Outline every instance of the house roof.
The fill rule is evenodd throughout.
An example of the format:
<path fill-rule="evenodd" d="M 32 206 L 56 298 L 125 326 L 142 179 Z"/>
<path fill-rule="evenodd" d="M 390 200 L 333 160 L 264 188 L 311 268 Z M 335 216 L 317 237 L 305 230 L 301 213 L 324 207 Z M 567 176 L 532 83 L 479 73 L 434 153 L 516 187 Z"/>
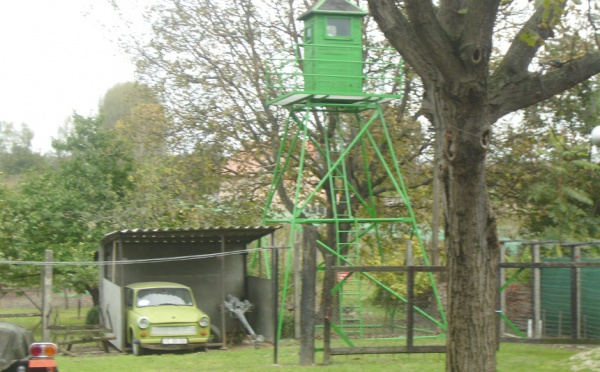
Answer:
<path fill-rule="evenodd" d="M 355 5 L 346 0 L 318 0 L 308 11 L 301 15 L 298 19 L 303 20 L 310 15 L 315 13 L 330 14 L 344 14 L 365 15 L 369 14 L 363 10 Z"/>
<path fill-rule="evenodd" d="M 240 226 L 238 227 L 218 227 L 178 229 L 141 229 L 121 230 L 112 232 L 105 235 L 99 243 L 103 245 L 117 240 L 128 243 L 217 243 L 221 242 L 224 236 L 225 243 L 238 243 L 247 244 L 272 233 L 281 226 Z"/>

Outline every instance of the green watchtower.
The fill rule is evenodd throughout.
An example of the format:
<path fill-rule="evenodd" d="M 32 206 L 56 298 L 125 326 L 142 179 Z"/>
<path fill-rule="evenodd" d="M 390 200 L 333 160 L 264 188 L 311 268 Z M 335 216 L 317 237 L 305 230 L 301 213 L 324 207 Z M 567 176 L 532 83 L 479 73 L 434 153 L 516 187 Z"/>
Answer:
<path fill-rule="evenodd" d="M 317 0 L 314 6 L 298 18 L 304 22 L 304 42 L 291 48 L 278 51 L 270 58 L 267 72 L 268 104 L 288 108 L 289 114 L 280 131 L 281 141 L 263 219 L 264 223 L 288 223 L 291 229 L 290 246 L 294 246 L 295 233 L 307 226 L 325 226 L 327 240 L 318 242 L 319 248 L 336 258 L 335 266 L 361 266 L 361 246 L 367 246 L 371 252 L 379 251 L 384 263 L 383 251 L 389 246 L 388 240 L 406 232 L 417 241 L 425 264 L 429 263 L 416 220 L 395 152 L 394 136 L 385 120 L 383 103 L 400 98 L 399 89 L 402 85 L 402 62 L 397 51 L 382 47 L 364 48 L 363 43 L 363 20 L 367 13 L 346 0 Z M 369 273 L 349 272 L 339 278 L 330 295 L 338 297 L 335 331 L 352 347 L 350 336 L 359 338 L 378 327 L 385 333 L 385 325 L 363 324 L 362 306 L 363 298 L 361 278 L 374 279 Z M 294 191 L 290 213 L 281 213 L 277 200 L 280 188 Z M 445 329 L 445 315 L 438 295 L 438 301 L 442 322 L 419 310 L 436 328 Z M 282 297 L 286 296 L 289 275 L 288 265 Z M 280 314 L 278 332 L 282 330 L 284 310 Z M 374 189 L 381 189 L 384 181 L 386 193 L 373 193 Z M 401 294 L 392 293 L 392 297 L 407 301 Z M 437 294 L 434 278 L 429 274 L 433 290 Z M 321 212 L 321 206 L 327 206 L 327 213 Z M 398 206 L 387 205 L 391 200 Z"/>
<path fill-rule="evenodd" d="M 362 93 L 362 72 L 363 68 L 362 51 L 362 24 L 363 18 L 367 13 L 345 0 L 321 0 L 299 18 L 305 22 L 304 33 L 304 43 L 305 59 L 304 70 L 305 88 L 307 92 L 349 95 Z"/>

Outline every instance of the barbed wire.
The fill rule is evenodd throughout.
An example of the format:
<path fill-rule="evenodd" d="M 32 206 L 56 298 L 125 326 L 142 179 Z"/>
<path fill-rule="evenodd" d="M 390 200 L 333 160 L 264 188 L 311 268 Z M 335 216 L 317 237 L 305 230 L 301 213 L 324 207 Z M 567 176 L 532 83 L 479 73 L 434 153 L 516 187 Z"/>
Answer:
<path fill-rule="evenodd" d="M 211 258 L 253 253 L 278 249 L 288 249 L 291 247 L 263 247 L 261 248 L 246 249 L 236 251 L 222 252 L 207 254 L 169 257 L 142 259 L 127 260 L 105 261 L 73 261 L 69 262 L 63 261 L 22 261 L 0 260 L 0 265 L 23 265 L 46 266 L 97 266 L 120 265 L 127 265 L 145 263 L 143 264 L 152 263 L 173 262 L 180 261 L 197 260 Z"/>

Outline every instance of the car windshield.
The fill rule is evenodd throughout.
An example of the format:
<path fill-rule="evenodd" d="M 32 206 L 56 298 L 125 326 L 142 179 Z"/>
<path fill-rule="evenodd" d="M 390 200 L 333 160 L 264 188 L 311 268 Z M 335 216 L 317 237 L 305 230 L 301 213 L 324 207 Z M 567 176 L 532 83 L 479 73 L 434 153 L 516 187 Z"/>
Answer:
<path fill-rule="evenodd" d="M 149 289 L 141 289 L 138 293 L 136 303 L 137 307 L 160 306 L 164 305 L 187 306 L 192 306 L 193 302 L 191 294 L 189 290 L 185 288 L 151 288 Z"/>

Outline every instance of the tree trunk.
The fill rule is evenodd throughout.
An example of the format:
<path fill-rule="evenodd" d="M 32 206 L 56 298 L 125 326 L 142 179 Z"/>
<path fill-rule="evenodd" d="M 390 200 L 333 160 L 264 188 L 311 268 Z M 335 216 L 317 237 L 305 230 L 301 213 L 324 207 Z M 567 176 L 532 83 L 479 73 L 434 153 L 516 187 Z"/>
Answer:
<path fill-rule="evenodd" d="M 304 225 L 302 251 L 302 290 L 301 297 L 302 301 L 300 321 L 301 325 L 300 348 L 300 365 L 313 365 L 315 362 L 315 316 L 316 294 L 316 276 L 317 264 L 316 260 L 317 244 L 319 237 L 319 233 L 316 227 L 312 226 Z"/>
<path fill-rule="evenodd" d="M 485 158 L 490 137 L 491 124 L 486 122 L 486 95 L 472 86 L 464 86 L 449 94 L 442 93 L 451 91 L 450 87 L 437 88 L 432 96 L 435 105 L 439 108 L 434 115 L 437 131 L 437 143 L 443 156 L 441 178 L 446 203 L 445 208 L 448 281 L 448 315 L 449 323 L 447 345 L 447 371 L 471 371 L 484 372 L 496 370 L 497 329 L 495 318 L 497 286 L 498 252 L 499 248 L 495 221 L 486 188 L 485 175 Z"/>
<path fill-rule="evenodd" d="M 97 286 L 93 286 L 86 284 L 85 287 L 86 289 L 90 294 L 92 298 L 93 304 L 93 306 L 100 306 L 100 298 L 99 287 Z"/>

